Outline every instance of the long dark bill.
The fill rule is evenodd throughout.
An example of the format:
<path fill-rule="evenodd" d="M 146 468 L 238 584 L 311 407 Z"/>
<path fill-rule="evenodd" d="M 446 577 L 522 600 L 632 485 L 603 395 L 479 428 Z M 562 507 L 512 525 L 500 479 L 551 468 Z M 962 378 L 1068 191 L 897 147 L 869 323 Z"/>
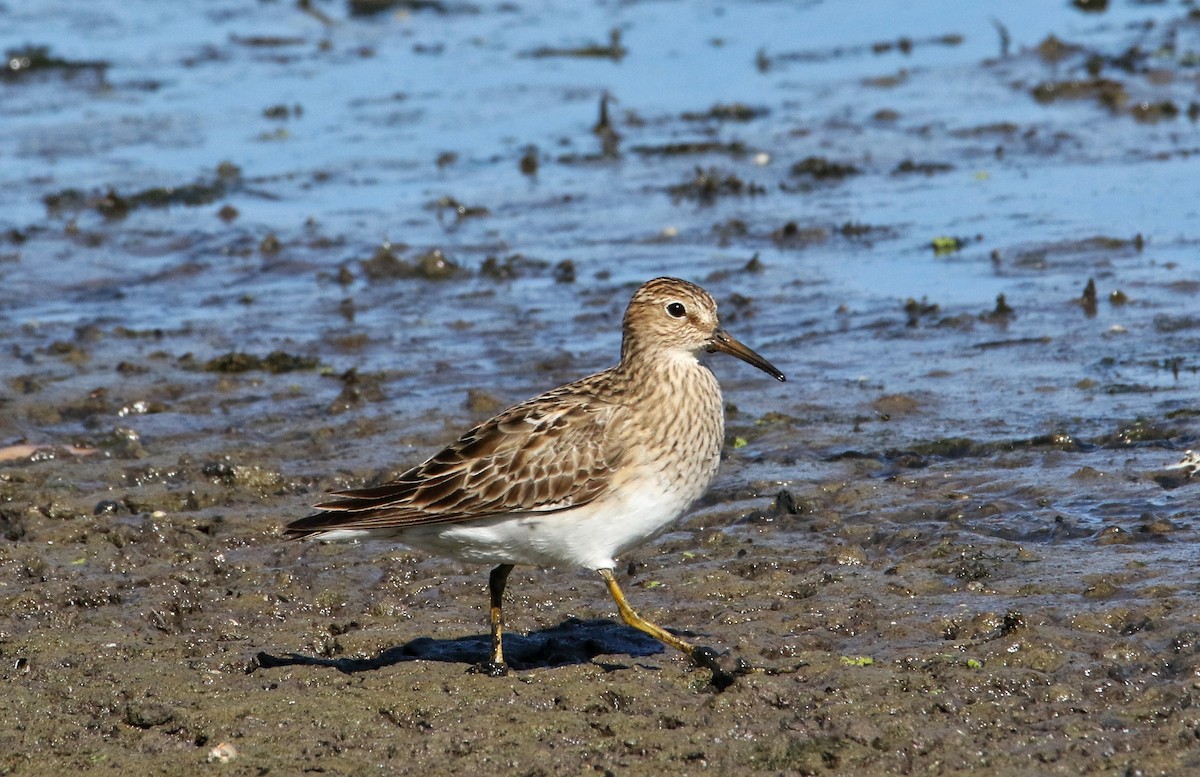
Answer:
<path fill-rule="evenodd" d="M 786 381 L 785 375 L 765 359 L 754 351 L 737 340 L 723 329 L 718 329 L 713 335 L 712 340 L 706 349 L 710 352 L 720 351 L 736 357 L 760 369 L 782 382 Z"/>

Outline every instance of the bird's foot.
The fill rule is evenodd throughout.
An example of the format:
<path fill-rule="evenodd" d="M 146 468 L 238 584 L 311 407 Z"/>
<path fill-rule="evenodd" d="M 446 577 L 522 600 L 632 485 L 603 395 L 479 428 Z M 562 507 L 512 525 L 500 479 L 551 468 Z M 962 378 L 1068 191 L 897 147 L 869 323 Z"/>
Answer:
<path fill-rule="evenodd" d="M 508 668 L 504 663 L 491 660 L 487 660 L 474 665 L 468 671 L 473 674 L 481 674 L 490 677 L 502 677 L 508 675 Z"/>
<path fill-rule="evenodd" d="M 740 658 L 735 659 L 732 666 L 728 668 L 722 666 L 719 660 L 720 656 L 713 648 L 705 646 L 698 646 L 691 652 L 690 656 L 694 664 L 711 672 L 710 686 L 717 692 L 721 692 L 732 686 L 738 678 L 756 671 L 748 662 Z"/>

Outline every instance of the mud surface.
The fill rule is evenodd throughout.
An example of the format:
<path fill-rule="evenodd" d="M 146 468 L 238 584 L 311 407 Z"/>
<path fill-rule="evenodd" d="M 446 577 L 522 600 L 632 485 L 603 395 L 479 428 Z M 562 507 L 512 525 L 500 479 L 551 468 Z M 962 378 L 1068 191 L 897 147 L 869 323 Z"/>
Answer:
<path fill-rule="evenodd" d="M 927 3 L 893 15 L 830 3 L 528 5 L 507 3 L 115 3 L 5 5 L 4 143 L 0 144 L 0 612 L 0 773 L 479 774 L 1184 774 L 1200 772 L 1200 619 L 1197 479 L 1169 466 L 1200 444 L 1200 197 L 1200 25 L 1189 3 Z M 733 360 L 713 361 L 730 403 L 726 460 L 718 483 L 676 530 L 625 558 L 619 576 L 639 612 L 754 668 L 727 688 L 621 623 L 594 572 L 517 568 L 508 590 L 510 675 L 498 679 L 468 672 L 486 653 L 486 571 L 392 547 L 283 543 L 278 529 L 329 489 L 379 482 L 500 407 L 613 362 L 621 311 L 637 282 L 665 273 L 700 281 L 719 299 L 727 327 L 789 374 L 782 385 Z"/>

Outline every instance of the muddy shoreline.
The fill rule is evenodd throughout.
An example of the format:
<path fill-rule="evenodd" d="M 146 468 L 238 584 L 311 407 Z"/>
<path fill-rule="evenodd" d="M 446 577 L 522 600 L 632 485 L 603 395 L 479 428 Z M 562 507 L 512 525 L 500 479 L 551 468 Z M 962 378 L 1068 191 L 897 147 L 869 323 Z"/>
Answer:
<path fill-rule="evenodd" d="M 202 10 L 100 2 L 59 14 L 10 9 L 9 69 L 0 80 L 13 141 L 0 148 L 7 205 L 0 219 L 0 675 L 0 774 L 393 773 L 814 774 L 1179 775 L 1200 771 L 1200 607 L 1197 586 L 1198 477 L 1170 467 L 1200 445 L 1198 205 L 1196 20 L 1186 4 L 1018 4 L 1002 11 L 938 2 L 892 17 L 847 18 L 836 4 L 584 4 L 543 12 L 508 3 L 252 4 L 223 0 Z M 622 310 L 637 283 L 660 274 L 687 277 L 712 291 L 731 330 L 790 376 L 786 385 L 715 360 L 727 401 L 727 438 L 718 482 L 673 531 L 622 559 L 618 577 L 638 612 L 748 667 L 728 688 L 620 622 L 599 577 L 585 570 L 517 568 L 508 587 L 508 677 L 471 673 L 487 651 L 486 572 L 395 546 L 285 543 L 279 530 L 330 490 L 383 482 L 501 407 L 612 364 Z"/>
<path fill-rule="evenodd" d="M 510 591 L 511 655 L 517 668 L 502 679 L 469 671 L 487 652 L 484 572 L 400 550 L 278 543 L 273 522 L 277 512 L 253 489 L 224 486 L 222 507 L 172 515 L 27 517 L 23 537 L 4 546 L 6 576 L 27 582 L 24 593 L 6 595 L 5 680 L 16 725 L 7 729 L 4 767 L 11 773 L 39 773 L 49 752 L 55 768 L 186 773 L 201 768 L 217 744 L 232 744 L 239 757 L 224 768 L 240 772 L 316 770 L 345 775 L 366 768 L 554 773 L 582 765 L 618 773 L 691 773 L 708 769 L 777 773 L 960 771 L 1063 774 L 1122 771 L 1172 774 L 1194 769 L 1197 721 L 1191 711 L 1200 663 L 1189 545 L 1196 530 L 1176 519 L 1136 520 L 1091 534 L 1046 528 L 1050 537 L 1018 542 L 971 529 L 965 492 L 946 493 L 945 471 L 873 482 L 857 476 L 815 483 L 769 500 L 742 489 L 686 520 L 675 533 L 626 559 L 630 596 L 643 612 L 758 668 L 718 694 L 706 674 L 620 624 L 594 574 L 579 571 L 518 569 Z M 922 501 L 927 520 L 893 519 Z M 76 477 L 93 464 L 63 462 Z M 283 660 L 263 668 L 259 651 Z"/>

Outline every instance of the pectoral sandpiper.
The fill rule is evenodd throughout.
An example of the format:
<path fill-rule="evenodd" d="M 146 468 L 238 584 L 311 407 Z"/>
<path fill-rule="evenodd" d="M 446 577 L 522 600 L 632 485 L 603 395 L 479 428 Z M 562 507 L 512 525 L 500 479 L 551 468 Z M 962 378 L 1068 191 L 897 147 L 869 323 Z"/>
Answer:
<path fill-rule="evenodd" d="M 616 366 L 527 400 L 477 426 L 431 458 L 382 486 L 337 492 L 316 506 L 319 512 L 289 524 L 284 531 L 289 537 L 327 540 L 384 539 L 464 561 L 495 564 L 489 579 L 492 643 L 491 660 L 480 665 L 490 674 L 504 674 L 502 596 L 513 565 L 580 565 L 601 574 L 624 622 L 687 654 L 694 663 L 718 671 L 712 649 L 696 646 L 637 615 L 627 602 L 614 576 L 615 558 L 666 530 L 705 491 L 717 472 L 724 433 L 724 409 L 718 381 L 697 357 L 703 351 L 729 353 L 784 382 L 784 374 L 720 327 L 715 300 L 699 286 L 675 278 L 657 278 L 636 290 L 624 315 L 621 359 Z"/>

